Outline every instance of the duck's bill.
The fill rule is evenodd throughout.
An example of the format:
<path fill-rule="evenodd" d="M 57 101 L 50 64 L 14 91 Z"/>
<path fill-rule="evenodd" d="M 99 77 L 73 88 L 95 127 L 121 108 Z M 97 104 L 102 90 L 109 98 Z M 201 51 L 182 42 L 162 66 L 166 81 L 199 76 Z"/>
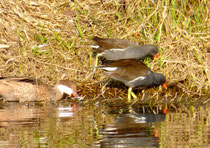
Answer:
<path fill-rule="evenodd" d="M 74 98 L 80 98 L 80 96 L 76 93 L 78 92 L 73 92 L 72 95 Z"/>

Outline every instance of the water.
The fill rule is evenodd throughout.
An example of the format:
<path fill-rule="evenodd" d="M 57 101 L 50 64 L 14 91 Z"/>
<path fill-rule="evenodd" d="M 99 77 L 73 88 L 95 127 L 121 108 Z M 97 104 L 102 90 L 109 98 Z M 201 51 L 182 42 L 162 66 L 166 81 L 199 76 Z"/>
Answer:
<path fill-rule="evenodd" d="M 199 107 L 182 111 L 179 109 L 175 111 L 168 111 L 167 115 L 161 114 L 156 114 L 152 111 L 138 112 L 125 113 L 121 112 L 116 112 L 116 108 L 107 105 L 99 102 L 94 104 L 85 103 L 79 104 L 68 102 L 63 102 L 59 103 L 48 103 L 43 105 L 31 103 L 28 105 L 21 105 L 18 103 L 8 103 L 0 108 L 0 147 L 16 148 L 17 147 L 69 147 L 74 148 L 87 147 L 87 148 L 91 147 L 95 148 L 99 147 L 106 148 L 148 147 L 210 147 L 210 118 L 209 114 L 210 112 L 208 107 Z"/>

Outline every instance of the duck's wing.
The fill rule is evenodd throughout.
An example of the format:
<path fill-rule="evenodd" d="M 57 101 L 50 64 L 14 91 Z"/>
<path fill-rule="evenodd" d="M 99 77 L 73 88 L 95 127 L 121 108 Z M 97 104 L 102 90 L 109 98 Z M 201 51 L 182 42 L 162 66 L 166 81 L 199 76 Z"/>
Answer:
<path fill-rule="evenodd" d="M 4 83 L 2 82 L 9 83 L 29 83 L 34 85 L 37 84 L 42 84 L 39 80 L 33 79 L 29 77 L 23 77 L 19 76 L 21 77 L 17 76 L 13 76 L 9 77 L 0 77 L 0 82 Z"/>

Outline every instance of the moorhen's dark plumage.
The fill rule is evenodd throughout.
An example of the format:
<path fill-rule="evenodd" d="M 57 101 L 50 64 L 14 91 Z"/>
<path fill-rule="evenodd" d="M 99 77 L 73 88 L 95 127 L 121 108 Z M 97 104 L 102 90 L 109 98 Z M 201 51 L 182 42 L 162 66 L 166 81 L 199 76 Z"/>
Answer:
<path fill-rule="evenodd" d="M 152 56 L 156 57 L 157 55 L 158 50 L 157 46 L 153 45 L 139 45 L 133 42 L 127 40 L 119 39 L 108 39 L 96 37 L 93 37 L 93 42 L 94 40 L 97 45 L 89 45 L 93 48 L 94 48 L 97 53 L 96 57 L 96 61 L 95 66 L 96 67 L 98 63 L 98 57 L 101 56 L 105 57 L 108 60 L 112 60 L 129 59 L 139 59 L 143 58 L 147 56 Z"/>
<path fill-rule="evenodd" d="M 45 84 L 33 79 L 26 77 L 1 77 L 0 80 L 0 96 L 5 97 L 3 98 L 7 101 L 17 101 L 21 102 L 36 101 L 41 101 L 54 100 L 56 101 L 62 98 L 64 94 L 65 93 L 69 95 L 74 97 L 78 97 L 77 93 L 76 92 L 76 86 L 73 82 L 66 80 L 61 80 L 56 84 L 54 88 L 52 88 Z"/>
<path fill-rule="evenodd" d="M 132 92 L 132 88 L 137 87 L 142 87 L 155 86 L 163 84 L 166 80 L 164 76 L 161 74 L 153 72 L 143 63 L 134 59 L 128 59 L 126 60 L 120 60 L 114 61 L 104 66 L 98 67 L 99 68 L 105 70 L 107 75 L 114 79 L 122 82 L 127 86 L 129 87 L 128 92 L 128 101 L 130 101 L 131 95 L 135 98 L 136 98 L 135 94 Z"/>

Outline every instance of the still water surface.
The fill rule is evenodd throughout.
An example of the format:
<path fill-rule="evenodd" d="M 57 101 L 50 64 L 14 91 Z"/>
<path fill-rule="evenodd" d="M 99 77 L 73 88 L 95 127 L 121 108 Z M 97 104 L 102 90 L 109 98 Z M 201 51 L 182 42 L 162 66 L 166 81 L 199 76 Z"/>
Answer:
<path fill-rule="evenodd" d="M 11 103 L 1 106 L 0 113 L 0 147 L 18 148 L 19 147 L 47 147 L 54 148 L 58 147 L 79 148 L 91 147 L 95 148 L 99 147 L 106 148 L 110 148 L 145 147 L 210 147 L 210 118 L 209 114 L 210 112 L 208 107 L 198 107 L 188 112 L 178 111 L 168 111 L 167 115 L 161 114 L 156 114 L 153 112 L 135 113 L 137 112 L 127 113 L 113 113 L 111 108 L 106 105 L 99 103 L 93 105 L 89 104 L 84 105 L 67 102 L 61 102 L 57 104 L 49 103 L 42 105 L 31 104 L 27 105 L 21 105 L 17 103 Z"/>

